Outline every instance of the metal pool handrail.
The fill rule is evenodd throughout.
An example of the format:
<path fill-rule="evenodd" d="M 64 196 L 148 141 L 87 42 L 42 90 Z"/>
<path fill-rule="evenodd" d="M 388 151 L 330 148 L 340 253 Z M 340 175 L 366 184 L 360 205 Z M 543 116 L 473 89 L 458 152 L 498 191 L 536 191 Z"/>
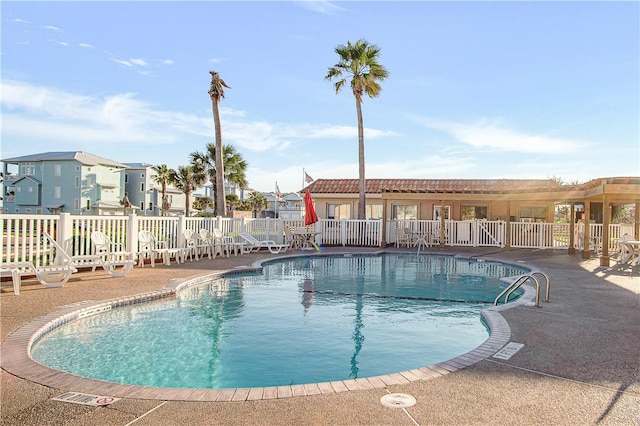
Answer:
<path fill-rule="evenodd" d="M 541 307 L 539 302 L 540 294 L 540 282 L 534 275 L 538 274 L 545 278 L 546 284 L 546 289 L 545 302 L 550 302 L 550 279 L 546 273 L 540 271 L 536 271 L 531 273 L 521 275 L 515 280 L 504 290 L 498 295 L 494 301 L 494 306 L 498 306 L 497 305 L 500 299 L 505 294 L 505 299 L 504 303 L 508 303 L 509 298 L 512 293 L 517 289 L 525 282 L 529 279 L 532 279 L 536 285 L 536 290 L 535 307 Z"/>

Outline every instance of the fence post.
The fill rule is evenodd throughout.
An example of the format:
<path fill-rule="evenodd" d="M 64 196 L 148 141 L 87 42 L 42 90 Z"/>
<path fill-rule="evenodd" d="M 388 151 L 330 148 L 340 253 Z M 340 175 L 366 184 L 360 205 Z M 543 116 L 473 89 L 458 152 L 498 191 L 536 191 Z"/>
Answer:
<path fill-rule="evenodd" d="M 138 231 L 139 227 L 138 222 L 138 216 L 132 213 L 129 216 L 127 226 L 127 238 L 126 247 L 125 251 L 131 253 L 135 256 L 136 251 L 137 253 L 138 237 Z"/>
<path fill-rule="evenodd" d="M 178 217 L 177 228 L 177 241 L 178 247 L 184 247 L 186 246 L 186 242 L 184 240 L 184 232 L 187 228 L 186 227 L 186 219 L 184 215 L 179 213 Z"/>
<path fill-rule="evenodd" d="M 61 247 L 67 247 L 67 241 L 69 249 L 73 248 L 71 242 L 73 229 L 72 222 L 71 214 L 68 212 L 62 212 L 59 216 L 58 226 L 56 231 L 56 235 L 52 236 Z M 71 255 L 75 254 L 70 252 L 69 254 Z"/>

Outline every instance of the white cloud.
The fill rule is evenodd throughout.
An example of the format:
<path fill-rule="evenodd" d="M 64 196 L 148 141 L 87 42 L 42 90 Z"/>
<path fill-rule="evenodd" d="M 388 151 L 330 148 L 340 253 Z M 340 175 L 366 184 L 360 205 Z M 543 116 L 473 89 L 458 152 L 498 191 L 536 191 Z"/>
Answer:
<path fill-rule="evenodd" d="M 306 9 L 316 12 L 324 14 L 332 14 L 347 10 L 329 1 L 321 0 L 296 0 L 295 3 Z"/>
<path fill-rule="evenodd" d="M 148 62 L 144 59 L 138 58 L 132 58 L 128 61 L 131 63 L 139 66 L 144 67 L 148 66 Z"/>
<path fill-rule="evenodd" d="M 117 59 L 115 58 L 110 58 L 112 61 L 120 65 L 131 68 L 132 66 L 132 65 L 129 61 Z"/>
<path fill-rule="evenodd" d="M 209 64 L 216 64 L 221 63 L 221 59 L 215 58 L 211 58 L 208 60 Z"/>
<path fill-rule="evenodd" d="M 23 24 L 32 24 L 32 22 L 18 18 L 16 18 L 11 21 L 11 22 Z"/>
<path fill-rule="evenodd" d="M 526 134 L 503 126 L 496 120 L 482 119 L 472 123 L 464 123 L 433 119 L 418 119 L 427 127 L 443 131 L 451 135 L 460 141 L 476 148 L 493 149 L 498 151 L 532 153 L 547 153 L 551 154 L 575 152 L 585 143 L 569 139 L 555 137 L 544 134 Z"/>
<path fill-rule="evenodd" d="M 95 47 L 91 44 L 87 43 L 78 43 L 78 46 L 84 48 L 89 48 L 93 49 Z"/>
<path fill-rule="evenodd" d="M 162 61 L 163 64 L 168 65 L 173 65 L 174 63 L 174 61 L 170 59 L 166 59 Z"/>
<path fill-rule="evenodd" d="M 43 25 L 39 27 L 46 30 L 48 30 L 56 32 L 62 32 L 62 31 L 59 27 L 48 25 Z"/>
<path fill-rule="evenodd" d="M 189 151 L 185 146 L 213 141 L 214 127 L 210 111 L 197 115 L 159 109 L 141 100 L 133 93 L 123 93 L 110 95 L 80 95 L 53 88 L 33 85 L 19 81 L 5 80 L 0 83 L 1 97 L 3 152 L 19 151 L 22 141 L 30 141 L 30 149 L 45 150 L 52 146 L 93 151 L 97 149 L 103 151 L 127 146 L 127 155 L 134 155 L 135 149 L 148 158 L 144 161 L 155 161 L 155 157 L 163 157 L 165 162 L 184 161 L 179 155 L 186 156 Z M 356 129 L 342 126 L 282 123 L 250 120 L 244 111 L 237 111 L 225 106 L 221 111 L 224 120 L 223 129 L 224 142 L 234 145 L 247 155 L 254 153 L 261 158 L 282 156 L 287 148 L 293 148 L 310 140 L 318 140 L 324 143 L 356 137 Z M 392 167 L 398 170 L 419 170 L 419 161 L 407 168 L 400 162 Z M 392 133 L 376 129 L 366 129 L 367 135 L 379 135 Z M 329 165 L 339 173 L 343 170 L 339 163 Z M 442 162 L 425 162 L 425 164 L 439 164 L 438 167 L 451 167 Z M 380 165 L 380 170 L 391 170 L 389 165 Z M 181 153 L 177 155 L 168 151 L 174 148 Z M 372 165 L 370 170 L 375 171 L 378 166 Z M 293 184 L 297 180 L 292 173 Z"/>

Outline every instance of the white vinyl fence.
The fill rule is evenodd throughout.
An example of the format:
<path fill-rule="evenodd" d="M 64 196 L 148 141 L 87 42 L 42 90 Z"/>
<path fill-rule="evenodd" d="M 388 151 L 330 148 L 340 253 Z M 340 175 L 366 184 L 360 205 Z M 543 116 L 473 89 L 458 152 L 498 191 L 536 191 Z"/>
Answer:
<path fill-rule="evenodd" d="M 303 221 L 270 218 L 260 219 L 209 217 L 154 217 L 130 215 L 126 216 L 73 216 L 68 213 L 57 215 L 2 214 L 2 239 L 0 245 L 0 260 L 4 262 L 33 261 L 36 266 L 51 264 L 51 249 L 41 235 L 44 230 L 55 238 L 71 255 L 91 254 L 93 249 L 90 239 L 92 231 L 103 231 L 121 250 L 135 253 L 139 252 L 137 235 L 139 230 L 148 230 L 170 248 L 182 247 L 184 243 L 182 235 L 185 229 L 218 229 L 240 242 L 239 233 L 244 232 L 251 234 L 260 240 L 272 240 L 283 244 L 285 237 L 285 227 L 304 227 Z M 391 220 L 387 222 L 385 239 L 388 245 L 395 244 L 396 229 L 405 228 L 423 235 L 429 245 L 438 246 L 443 236 L 445 246 L 494 247 L 504 247 L 506 243 L 506 229 L 510 227 L 510 247 L 523 248 L 567 249 L 570 241 L 569 224 L 492 221 L 483 220 L 461 221 L 444 221 L 444 233 L 438 220 Z M 382 220 L 336 220 L 322 219 L 313 225 L 318 233 L 316 243 L 326 246 L 380 247 L 382 243 Z M 610 229 L 611 251 L 617 239 L 625 233 L 635 238 L 633 225 L 623 225 L 611 224 Z M 603 224 L 590 224 L 590 249 L 599 250 L 602 243 Z M 576 223 L 574 239 L 576 249 L 582 249 L 584 225 Z"/>

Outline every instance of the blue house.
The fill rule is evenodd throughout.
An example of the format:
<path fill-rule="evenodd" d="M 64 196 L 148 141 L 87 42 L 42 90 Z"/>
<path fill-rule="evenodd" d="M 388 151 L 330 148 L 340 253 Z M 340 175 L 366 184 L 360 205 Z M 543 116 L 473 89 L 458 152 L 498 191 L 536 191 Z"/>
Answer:
<path fill-rule="evenodd" d="M 74 214 L 112 215 L 125 213 L 121 203 L 125 195 L 125 175 L 126 165 L 85 152 L 72 151 L 68 152 L 50 152 L 3 159 L 3 213 L 41 214 L 67 212 Z"/>

